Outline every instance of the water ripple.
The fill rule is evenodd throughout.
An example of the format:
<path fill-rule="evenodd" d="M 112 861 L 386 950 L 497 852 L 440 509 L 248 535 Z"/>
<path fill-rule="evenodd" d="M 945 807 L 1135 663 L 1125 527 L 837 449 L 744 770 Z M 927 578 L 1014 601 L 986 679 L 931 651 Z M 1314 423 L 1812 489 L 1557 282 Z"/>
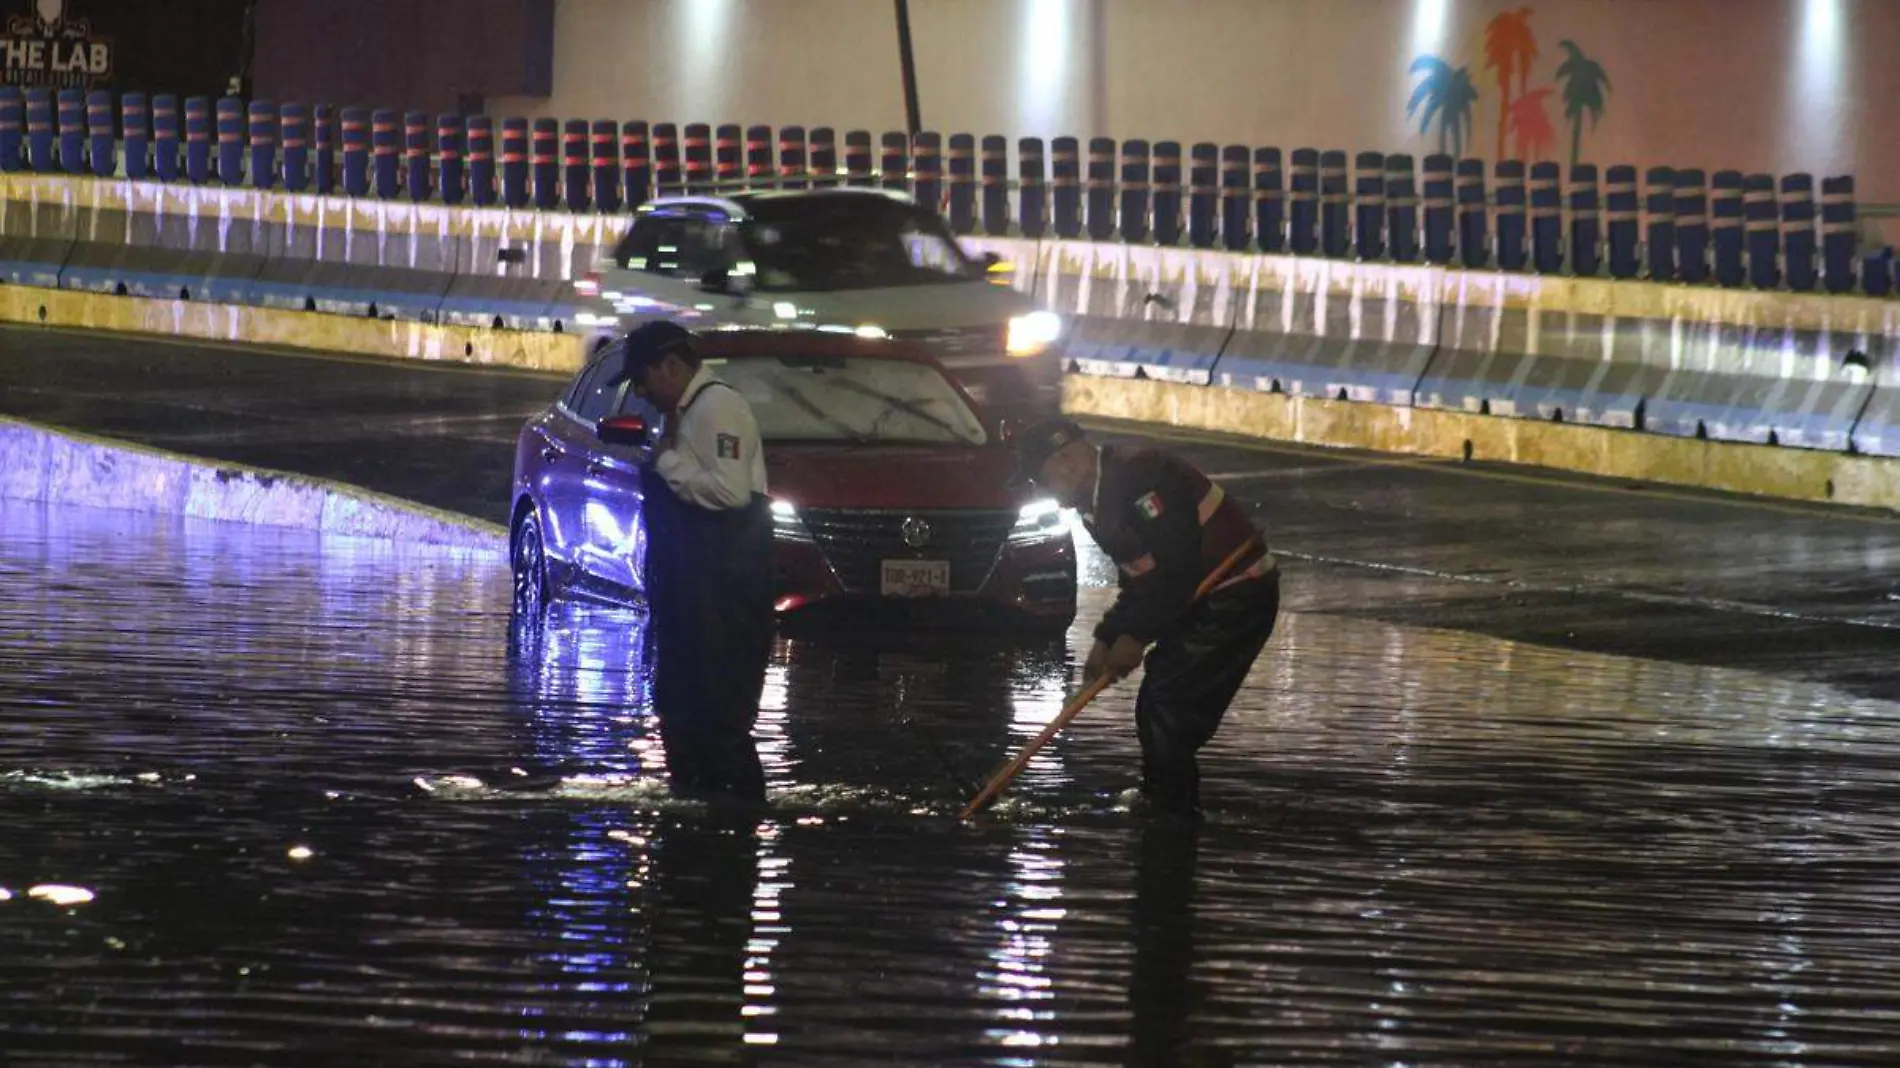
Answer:
<path fill-rule="evenodd" d="M 786 641 L 775 652 L 759 726 L 772 800 L 757 811 L 673 800 L 646 698 L 645 622 L 637 612 L 574 610 L 535 628 L 510 628 L 501 562 L 483 555 L 8 503 L 0 522 L 0 753 L 0 1009 L 11 1063 L 940 1064 L 1884 1064 L 1900 1059 L 1900 894 L 1900 707 L 1773 675 L 1586 654 L 1352 618 L 1352 584 L 1292 566 L 1282 626 L 1203 760 L 1210 819 L 1197 829 L 1131 818 L 1133 685 L 1116 686 L 1034 761 L 993 810 L 967 825 L 954 816 L 975 785 L 1060 708 L 1086 622 L 1061 647 L 909 638 Z M 1085 618 L 1110 595 L 1097 584 L 1086 591 Z"/>

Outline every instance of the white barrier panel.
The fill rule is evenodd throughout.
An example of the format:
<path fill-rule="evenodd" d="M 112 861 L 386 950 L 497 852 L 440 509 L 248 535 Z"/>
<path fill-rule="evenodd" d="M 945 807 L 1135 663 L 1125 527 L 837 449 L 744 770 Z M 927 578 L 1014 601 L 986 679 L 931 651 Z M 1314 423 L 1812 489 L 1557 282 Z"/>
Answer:
<path fill-rule="evenodd" d="M 1438 325 L 1437 297 L 1442 271 L 1427 267 L 1393 267 L 1274 255 L 1246 256 L 1236 329 L 1217 364 L 1214 380 L 1223 386 L 1410 406 L 1412 393 L 1434 350 Z"/>

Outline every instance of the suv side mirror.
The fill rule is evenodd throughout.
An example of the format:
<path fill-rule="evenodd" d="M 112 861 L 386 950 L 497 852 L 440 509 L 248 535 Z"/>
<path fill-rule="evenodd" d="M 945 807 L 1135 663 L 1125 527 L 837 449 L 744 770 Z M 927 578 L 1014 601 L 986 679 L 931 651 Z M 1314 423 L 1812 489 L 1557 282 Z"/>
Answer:
<path fill-rule="evenodd" d="M 637 415 L 620 415 L 602 419 L 597 423 L 596 432 L 600 440 L 607 444 L 634 447 L 645 447 L 649 442 L 649 428 L 644 418 Z"/>

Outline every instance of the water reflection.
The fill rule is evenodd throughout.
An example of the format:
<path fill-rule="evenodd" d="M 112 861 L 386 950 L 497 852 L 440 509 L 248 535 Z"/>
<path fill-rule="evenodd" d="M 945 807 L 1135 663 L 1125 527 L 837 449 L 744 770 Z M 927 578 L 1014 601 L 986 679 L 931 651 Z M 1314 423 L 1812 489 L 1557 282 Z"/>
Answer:
<path fill-rule="evenodd" d="M 1132 929 L 1134 958 L 1128 990 L 1129 1048 L 1133 1064 L 1223 1064 L 1232 1060 L 1188 1059 L 1195 1047 L 1190 1022 L 1201 1014 L 1206 992 L 1193 976 L 1197 952 L 1193 905 L 1201 828 L 1170 821 L 1151 823 L 1136 832 L 1135 889 Z"/>
<path fill-rule="evenodd" d="M 586 1052 L 586 1064 L 737 1063 L 744 1048 L 776 1043 L 774 955 L 785 928 L 779 897 L 790 885 L 789 859 L 779 854 L 780 823 L 678 804 L 664 796 L 664 755 L 649 699 L 652 645 L 642 612 L 564 605 L 546 618 L 516 617 L 510 624 L 510 673 L 520 708 L 531 723 L 530 789 L 546 789 L 547 777 L 624 788 L 611 805 L 587 805 L 566 816 L 554 849 L 537 846 L 524 858 L 543 899 L 530 909 L 529 921 L 557 951 L 542 956 L 564 1017 L 590 1004 L 590 1029 L 557 1029 L 530 1007 L 522 1039 Z M 768 773 L 783 779 L 783 744 L 766 747 Z M 760 734 L 782 733 L 783 704 L 761 719 Z"/>
<path fill-rule="evenodd" d="M 769 721 L 761 736 L 782 738 L 786 777 L 809 787 L 852 792 L 851 784 L 898 783 L 904 798 L 934 811 L 953 810 L 973 794 L 990 772 L 1026 740 L 1024 710 L 1045 710 L 1067 674 L 1066 652 L 1056 643 L 1016 645 L 990 638 L 955 635 L 887 634 L 781 641 L 768 676 L 768 693 L 783 692 L 788 712 Z M 1025 792 L 1031 772 L 1050 770 L 1050 757 L 1024 775 Z"/>
<path fill-rule="evenodd" d="M 648 652 L 640 614 L 590 608 L 511 631 L 503 561 L 207 524 L 0 508 L 0 578 L 17 594 L 0 600 L 0 1000 L 9 1056 L 26 1064 L 84 1061 L 106 1048 L 134 1063 L 1041 1064 L 1873 1064 L 1900 1058 L 1895 848 L 1900 842 L 1900 707 L 1771 675 L 1590 655 L 1329 615 L 1335 606 L 1385 591 L 1294 570 L 1277 636 L 1202 760 L 1211 818 L 1194 830 L 1130 820 L 1112 800 L 1138 768 L 1130 684 L 1114 687 L 1031 766 L 994 813 L 969 826 L 949 818 L 974 784 L 1054 714 L 1105 589 L 1091 588 L 1069 642 L 1042 647 L 897 635 L 784 641 L 774 651 L 758 733 L 773 789 L 768 809 L 740 814 L 671 800 L 646 695 Z"/>

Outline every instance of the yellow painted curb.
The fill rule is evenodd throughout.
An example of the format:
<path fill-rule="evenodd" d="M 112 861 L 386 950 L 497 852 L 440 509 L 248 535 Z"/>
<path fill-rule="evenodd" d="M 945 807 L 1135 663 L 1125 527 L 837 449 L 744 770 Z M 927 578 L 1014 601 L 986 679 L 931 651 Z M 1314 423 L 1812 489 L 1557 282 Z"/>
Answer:
<path fill-rule="evenodd" d="M 1463 413 L 1133 379 L 1068 376 L 1064 385 L 1064 407 L 1068 412 L 1310 445 L 1451 458 L 1474 460 L 1524 465 L 1603 477 L 1692 487 L 1773 498 L 1836 503 L 1900 511 L 1900 460 L 1742 443 L 1706 441 L 1623 430 Z"/>
<path fill-rule="evenodd" d="M 578 335 L 453 326 L 352 317 L 324 313 L 121 296 L 21 286 L 0 286 L 0 321 L 127 333 L 142 333 L 252 345 L 276 346 L 401 359 L 455 362 L 567 373 L 579 370 L 583 360 L 583 341 Z"/>

